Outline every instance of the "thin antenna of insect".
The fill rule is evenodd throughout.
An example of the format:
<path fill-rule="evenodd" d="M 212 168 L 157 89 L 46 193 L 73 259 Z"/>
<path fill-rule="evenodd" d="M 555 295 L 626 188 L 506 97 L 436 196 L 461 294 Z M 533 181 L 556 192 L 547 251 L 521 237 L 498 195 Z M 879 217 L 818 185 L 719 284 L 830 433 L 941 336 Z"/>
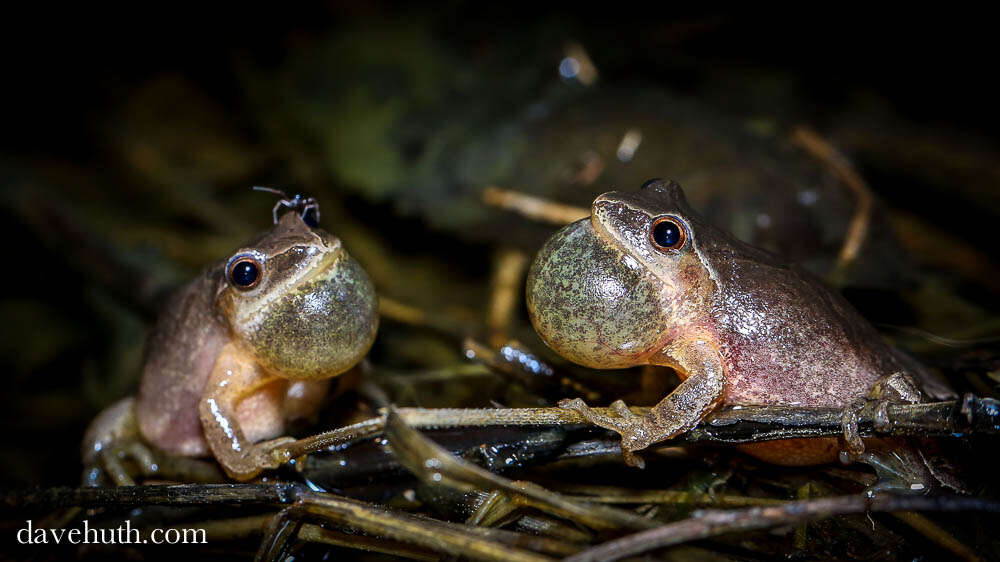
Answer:
<path fill-rule="evenodd" d="M 279 195 L 285 199 L 289 199 L 288 195 L 283 191 L 279 189 L 270 187 L 262 186 L 254 186 L 251 188 L 255 191 L 266 192 L 274 194 Z"/>

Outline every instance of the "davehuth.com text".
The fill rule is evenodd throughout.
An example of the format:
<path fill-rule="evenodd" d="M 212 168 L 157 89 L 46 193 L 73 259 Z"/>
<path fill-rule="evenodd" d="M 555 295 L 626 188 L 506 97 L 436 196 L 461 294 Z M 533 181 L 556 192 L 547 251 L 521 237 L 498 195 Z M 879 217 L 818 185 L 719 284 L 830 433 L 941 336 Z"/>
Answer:
<path fill-rule="evenodd" d="M 207 540 L 205 529 L 153 528 L 144 538 L 138 529 L 133 528 L 128 520 L 117 527 L 91 527 L 88 520 L 82 520 L 82 527 L 53 529 L 38 527 L 29 519 L 24 527 L 18 530 L 16 536 L 18 543 L 26 545 L 95 544 L 205 544 Z"/>

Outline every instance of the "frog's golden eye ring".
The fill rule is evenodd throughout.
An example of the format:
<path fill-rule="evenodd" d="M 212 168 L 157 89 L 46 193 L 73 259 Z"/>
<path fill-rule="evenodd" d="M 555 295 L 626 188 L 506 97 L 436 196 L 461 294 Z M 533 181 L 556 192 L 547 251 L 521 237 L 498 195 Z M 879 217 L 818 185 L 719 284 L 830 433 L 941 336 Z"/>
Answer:
<path fill-rule="evenodd" d="M 687 235 L 685 227 L 679 219 L 671 216 L 663 216 L 654 220 L 650 232 L 649 238 L 654 247 L 661 251 L 667 252 L 674 251 L 682 247 L 686 241 Z"/>
<path fill-rule="evenodd" d="M 262 267 L 259 261 L 251 255 L 239 255 L 231 259 L 227 267 L 227 278 L 230 284 L 240 290 L 248 290 L 256 287 L 259 283 L 262 276 Z"/>

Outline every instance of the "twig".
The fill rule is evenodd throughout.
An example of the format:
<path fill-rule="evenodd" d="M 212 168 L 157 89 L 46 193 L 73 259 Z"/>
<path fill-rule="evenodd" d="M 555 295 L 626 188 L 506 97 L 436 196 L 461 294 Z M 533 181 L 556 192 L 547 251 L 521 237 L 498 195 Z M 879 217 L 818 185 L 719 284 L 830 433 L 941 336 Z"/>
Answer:
<path fill-rule="evenodd" d="M 707 510 L 696 514 L 691 518 L 633 534 L 586 550 L 564 559 L 571 562 L 583 562 L 616 560 L 659 548 L 734 532 L 765 529 L 838 515 L 878 512 L 927 510 L 934 511 L 967 511 L 1000 512 L 1000 501 L 979 498 L 946 496 L 937 497 L 915 496 L 882 496 L 871 498 L 861 495 L 852 495 L 793 502 L 784 505 L 725 511 Z"/>
<path fill-rule="evenodd" d="M 482 194 L 482 201 L 488 205 L 516 212 L 527 218 L 562 226 L 590 216 L 590 209 L 557 203 L 523 193 L 494 186 L 490 186 L 483 189 Z"/>
<path fill-rule="evenodd" d="M 831 169 L 836 177 L 855 193 L 857 200 L 855 210 L 848 227 L 845 238 L 838 256 L 836 271 L 838 275 L 842 275 L 845 269 L 856 257 L 866 237 L 871 216 L 873 197 L 871 190 L 859 173 L 841 153 L 814 131 L 805 127 L 796 127 L 792 134 L 792 139 Z"/>
<path fill-rule="evenodd" d="M 303 485 L 295 483 L 232 484 L 67 488 L 26 491 L 13 491 L 0 494 L 0 507 L 21 517 L 25 512 L 46 511 L 69 506 L 133 508 L 155 505 L 183 506 L 254 505 L 290 505 L 285 511 L 316 515 L 324 520 L 324 525 L 336 525 L 355 536 L 358 529 L 374 537 L 384 537 L 417 546 L 416 553 L 423 547 L 431 552 L 460 554 L 473 558 L 509 562 L 516 560 L 541 562 L 550 558 L 527 550 L 532 549 L 564 555 L 577 550 L 575 546 L 558 540 L 495 529 L 477 529 L 416 515 L 398 512 L 379 506 L 330 494 L 313 492 Z M 305 525 L 300 538 L 349 547 L 377 551 L 393 548 L 393 543 L 363 538 L 339 541 L 337 534 L 327 534 L 317 527 Z M 239 524 L 236 535 L 257 532 L 263 519 L 256 517 L 251 519 L 226 521 Z M 218 533 L 228 529 L 217 521 L 199 525 Z M 397 555 L 414 551 L 401 546 Z"/>
<path fill-rule="evenodd" d="M 348 549 L 385 554 L 395 558 L 403 558 L 432 561 L 440 560 L 441 556 L 428 548 L 387 540 L 383 538 L 375 538 L 355 533 L 347 533 L 330 530 L 315 524 L 304 524 L 297 535 L 300 540 L 317 543 L 321 543 Z"/>
<path fill-rule="evenodd" d="M 736 444 L 805 437 L 834 437 L 842 434 L 841 409 L 780 406 L 733 406 L 713 411 L 695 428 L 672 439 L 670 444 L 691 443 L 723 443 Z M 861 437 L 886 436 L 919 436 L 923 437 L 956 436 L 968 433 L 1000 434 L 1000 404 L 996 400 L 968 395 L 962 400 L 916 404 L 896 404 L 888 406 L 886 421 L 876 433 L 874 426 L 874 403 L 859 413 L 858 431 Z M 508 427 L 523 426 L 585 426 L 590 425 L 574 411 L 560 408 L 437 409 L 401 408 L 397 412 L 407 425 L 421 429 Z M 379 417 L 289 443 L 285 450 L 290 458 L 348 445 L 381 434 L 385 426 L 385 417 Z M 631 410 L 638 415 L 646 415 L 648 408 L 635 408 Z M 610 413 L 610 409 L 596 408 L 600 412 Z"/>
<path fill-rule="evenodd" d="M 379 300 L 380 315 L 384 318 L 405 324 L 422 327 L 428 327 L 446 334 L 461 337 L 472 330 L 473 324 L 465 322 L 460 318 L 441 313 L 432 312 L 380 295 Z"/>
<path fill-rule="evenodd" d="M 9 511 L 36 510 L 42 511 L 75 506 L 100 507 L 134 507 L 154 505 L 187 506 L 214 505 L 226 504 L 231 505 L 278 505 L 293 502 L 307 487 L 296 483 L 276 483 L 272 484 L 243 484 L 155 485 L 116 487 L 90 487 L 74 488 L 60 487 L 25 491 L 17 490 L 0 492 L 0 509 Z"/>
<path fill-rule="evenodd" d="M 601 400 L 601 393 L 584 386 L 575 378 L 563 372 L 526 348 L 517 340 L 509 340 L 493 347 L 481 343 L 472 338 L 466 338 L 463 342 L 463 348 L 466 358 L 475 360 L 505 377 L 510 378 L 539 394 L 551 398 L 560 398 L 569 394 L 583 397 L 590 402 Z"/>
<path fill-rule="evenodd" d="M 524 275 L 529 263 L 529 256 L 521 250 L 516 248 L 502 248 L 496 252 L 491 275 L 489 300 L 487 305 L 486 324 L 489 331 L 490 344 L 498 348 L 509 336 L 510 326 L 517 311 L 522 302 L 520 297 L 524 284 Z"/>
<path fill-rule="evenodd" d="M 730 495 L 674 490 L 641 490 L 611 487 L 560 486 L 557 490 L 572 498 L 582 501 L 606 504 L 665 504 L 689 507 L 702 507 L 731 508 L 785 504 L 788 500 Z"/>
<path fill-rule="evenodd" d="M 518 533 L 491 529 L 477 530 L 458 524 L 442 521 L 419 515 L 395 511 L 388 508 L 330 494 L 303 491 L 297 502 L 284 510 L 273 520 L 263 541 L 257 559 L 285 559 L 284 553 L 286 545 L 295 535 L 296 522 L 321 522 L 325 528 L 338 528 L 342 531 L 355 534 L 359 531 L 370 537 L 380 539 L 376 542 L 364 539 L 355 543 L 350 541 L 336 542 L 337 537 L 314 532 L 305 526 L 302 538 L 352 547 L 378 551 L 391 544 L 382 541 L 387 539 L 421 547 L 440 554 L 448 554 L 472 559 L 505 562 L 545 562 L 552 558 L 521 547 L 521 543 L 544 549 L 558 548 L 564 554 L 571 545 L 556 545 L 557 541 L 542 539 L 535 541 Z"/>
<path fill-rule="evenodd" d="M 964 560 L 973 561 L 981 559 L 968 546 L 960 542 L 950 533 L 929 519 L 920 514 L 908 511 L 892 513 L 897 518 L 924 535 L 925 537 Z"/>
<path fill-rule="evenodd" d="M 595 529 L 615 529 L 619 528 L 638 529 L 650 528 L 656 524 L 632 513 L 603 505 L 571 500 L 531 482 L 515 482 L 459 459 L 405 423 L 391 408 L 387 418 L 387 436 L 394 455 L 409 471 L 429 485 L 444 486 L 462 491 L 477 491 L 500 492 L 536 508 L 583 523 Z"/>

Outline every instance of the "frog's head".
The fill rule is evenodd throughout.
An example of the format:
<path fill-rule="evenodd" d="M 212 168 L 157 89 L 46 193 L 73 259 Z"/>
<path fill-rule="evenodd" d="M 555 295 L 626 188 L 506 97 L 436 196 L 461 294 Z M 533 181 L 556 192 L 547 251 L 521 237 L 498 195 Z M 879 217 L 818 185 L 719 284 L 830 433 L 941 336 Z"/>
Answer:
<path fill-rule="evenodd" d="M 296 212 L 286 212 L 274 227 L 235 252 L 228 261 L 219 283 L 217 295 L 220 310 L 237 341 L 251 353 L 262 366 L 276 374 L 291 379 L 312 379 L 330 377 L 349 369 L 365 355 L 374 341 L 378 323 L 377 300 L 372 282 L 362 267 L 348 255 L 339 239 L 321 229 L 308 226 Z"/>
<path fill-rule="evenodd" d="M 540 250 L 529 271 L 526 292 L 527 304 L 533 325 L 544 341 L 557 352 L 574 362 L 594 368 L 622 368 L 656 361 L 655 357 L 686 323 L 699 316 L 712 286 L 710 275 L 695 249 L 696 240 L 693 225 L 701 226 L 701 219 L 690 210 L 679 184 L 650 179 L 638 192 L 609 192 L 598 197 L 592 204 L 592 216 L 566 226 L 555 234 Z"/>

